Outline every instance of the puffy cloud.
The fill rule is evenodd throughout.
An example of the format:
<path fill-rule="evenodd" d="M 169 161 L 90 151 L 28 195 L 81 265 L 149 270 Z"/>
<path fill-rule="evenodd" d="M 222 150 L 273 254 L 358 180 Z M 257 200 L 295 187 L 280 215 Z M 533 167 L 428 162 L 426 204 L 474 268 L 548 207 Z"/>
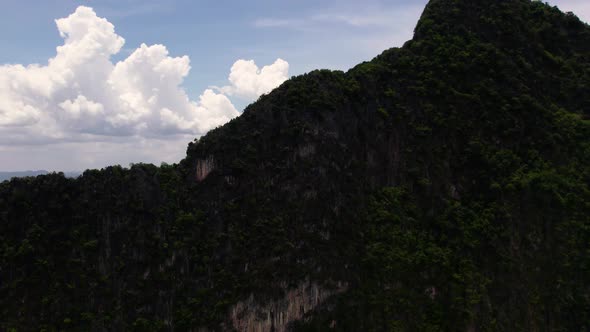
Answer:
<path fill-rule="evenodd" d="M 66 111 L 68 115 L 75 119 L 79 119 L 82 113 L 85 113 L 89 115 L 95 115 L 102 114 L 104 110 L 103 104 L 93 102 L 87 99 L 85 96 L 80 95 L 73 101 L 67 100 L 60 104 L 59 105 L 62 109 Z"/>
<path fill-rule="evenodd" d="M 7 141 L 21 141 L 28 136 L 31 141 L 43 140 L 49 143 L 56 141 L 79 141 L 87 139 L 83 135 L 129 136 L 133 135 L 149 137 L 182 134 L 200 135 L 240 114 L 226 97 L 208 90 L 201 97 L 199 102 L 192 102 L 181 85 L 190 70 L 190 61 L 188 57 L 171 57 L 164 45 L 147 46 L 143 44 L 124 60 L 116 63 L 111 62 L 110 58 L 121 50 L 126 41 L 116 34 L 114 26 L 105 19 L 97 16 L 92 8 L 81 6 L 68 17 L 55 20 L 60 35 L 64 40 L 63 45 L 57 47 L 55 56 L 49 60 L 47 65 L 0 65 L 0 135 Z"/>
<path fill-rule="evenodd" d="M 139 162 L 144 155 L 147 162 L 176 161 L 183 155 L 187 142 L 215 127 L 222 125 L 240 114 L 228 97 L 233 95 L 252 100 L 269 91 L 287 79 L 289 64 L 280 58 L 273 64 L 259 69 L 253 61 L 238 60 L 231 69 L 228 86 L 220 89 L 207 89 L 194 101 L 181 86 L 191 69 L 189 56 L 172 57 L 164 45 L 141 45 L 126 58 L 116 63 L 110 59 L 122 50 L 125 40 L 115 32 L 115 27 L 107 19 L 98 17 L 92 8 L 80 6 L 69 16 L 55 21 L 59 33 L 64 41 L 56 50 L 56 54 L 45 65 L 35 64 L 30 65 L 10 64 L 0 66 L 0 159 L 3 165 L 10 165 L 9 160 L 26 160 L 29 151 L 39 151 L 35 157 L 30 156 L 31 165 L 24 165 L 20 168 L 53 168 L 43 166 L 43 159 L 47 165 L 52 165 L 51 156 L 68 155 L 67 166 L 61 169 L 78 169 L 101 166 L 111 163 Z M 142 148 L 159 147 L 143 154 Z M 94 151 L 91 159 L 85 151 Z"/>
<path fill-rule="evenodd" d="M 84 95 L 80 95 L 74 100 L 66 100 L 58 105 L 63 111 L 58 114 L 60 118 L 60 122 L 69 129 L 79 132 L 92 131 L 93 128 L 99 127 L 102 123 L 102 119 L 104 112 L 104 106 L 100 103 L 89 100 Z"/>
<path fill-rule="evenodd" d="M 273 64 L 265 66 L 260 70 L 253 60 L 238 60 L 232 66 L 229 78 L 231 85 L 221 88 L 221 91 L 230 95 L 235 95 L 249 99 L 255 99 L 261 95 L 269 92 L 273 89 L 281 84 L 288 79 L 289 65 L 287 62 L 279 58 Z"/>
<path fill-rule="evenodd" d="M 235 108 L 229 99 L 225 95 L 216 93 L 212 89 L 207 89 L 200 97 L 197 109 L 197 114 L 207 114 L 207 120 L 200 123 L 201 129 L 208 128 L 213 128 L 223 124 L 228 121 L 226 114 L 228 113 L 235 112 Z"/>

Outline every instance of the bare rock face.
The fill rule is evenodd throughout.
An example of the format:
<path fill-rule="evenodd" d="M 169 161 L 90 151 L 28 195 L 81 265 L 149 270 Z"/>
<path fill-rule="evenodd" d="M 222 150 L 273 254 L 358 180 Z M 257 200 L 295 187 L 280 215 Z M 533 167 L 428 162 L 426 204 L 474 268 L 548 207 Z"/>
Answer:
<path fill-rule="evenodd" d="M 210 156 L 205 159 L 201 159 L 197 160 L 196 171 L 196 178 L 199 182 L 204 180 L 215 167 L 215 161 L 213 157 L 214 156 Z"/>
<path fill-rule="evenodd" d="M 342 283 L 338 283 L 337 287 L 333 288 L 324 287 L 315 282 L 306 280 L 293 289 L 287 291 L 284 297 L 278 300 L 271 301 L 262 305 L 256 302 L 252 294 L 246 301 L 240 302 L 233 306 L 230 312 L 230 320 L 234 330 L 246 332 L 286 332 L 290 323 L 303 319 L 306 314 L 319 306 L 328 298 L 333 295 L 346 291 L 349 285 Z"/>

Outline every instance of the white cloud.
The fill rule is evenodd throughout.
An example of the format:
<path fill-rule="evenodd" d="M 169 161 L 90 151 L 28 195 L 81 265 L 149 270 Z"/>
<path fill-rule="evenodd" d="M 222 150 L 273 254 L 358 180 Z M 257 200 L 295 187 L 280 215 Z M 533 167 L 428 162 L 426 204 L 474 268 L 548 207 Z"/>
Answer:
<path fill-rule="evenodd" d="M 190 70 L 190 61 L 188 57 L 171 57 L 164 45 L 142 45 L 123 61 L 112 63 L 110 57 L 118 53 L 124 45 L 124 39 L 116 34 L 114 26 L 104 18 L 99 18 L 91 8 L 81 6 L 69 17 L 56 20 L 57 28 L 65 43 L 58 47 L 56 56 L 50 59 L 47 65 L 0 65 L 0 134 L 7 141 L 11 141 L 9 135 L 22 139 L 23 133 L 28 133 L 31 140 L 61 141 L 79 141 L 85 139 L 80 134 L 124 136 L 157 136 L 177 134 L 200 134 L 231 119 L 239 114 L 227 97 L 209 92 L 200 98 L 202 102 L 215 97 L 219 102 L 207 105 L 191 101 L 181 85 Z M 7 127 L 20 127 L 20 132 L 4 129 Z"/>
<path fill-rule="evenodd" d="M 113 63 L 110 58 L 122 51 L 125 40 L 115 32 L 115 27 L 104 18 L 98 17 L 92 8 L 81 6 L 69 16 L 55 21 L 58 31 L 64 42 L 56 48 L 56 55 L 44 65 L 36 64 L 29 65 L 9 64 L 0 66 L 0 159 L 7 163 L 10 158 L 5 151 L 25 151 L 18 156 L 24 156 L 36 146 L 44 146 L 42 156 L 52 156 L 51 151 L 64 154 L 70 153 L 76 161 L 68 169 L 97 166 L 117 158 L 119 163 L 136 162 L 140 156 L 146 156 L 148 162 L 156 160 L 175 161 L 167 158 L 182 156 L 187 142 L 215 127 L 222 125 L 240 114 L 226 95 L 235 95 L 251 101 L 263 93 L 267 93 L 286 79 L 288 74 L 288 62 L 279 59 L 273 64 L 259 70 L 253 61 L 238 60 L 232 67 L 229 86 L 218 90 L 206 89 L 197 100 L 191 100 L 181 85 L 191 69 L 189 56 L 172 57 L 164 45 L 142 45 L 121 61 Z M 151 146 L 166 147 L 146 154 L 133 150 Z M 86 149 L 100 151 L 91 159 L 84 155 Z M 79 152 L 69 150 L 65 145 L 80 148 Z"/>
<path fill-rule="evenodd" d="M 91 131 L 101 125 L 104 112 L 104 106 L 100 103 L 89 100 L 84 95 L 80 95 L 74 100 L 67 100 L 59 104 L 59 106 L 64 112 L 59 112 L 60 122 L 69 129 L 73 131 L 80 132 Z"/>
<path fill-rule="evenodd" d="M 236 111 L 233 105 L 225 95 L 216 93 L 212 89 L 207 89 L 200 97 L 197 109 L 197 114 L 207 114 L 207 121 L 203 121 L 200 125 L 202 128 L 213 128 L 227 122 L 225 114 Z"/>
<path fill-rule="evenodd" d="M 254 99 L 263 94 L 267 93 L 288 79 L 289 68 L 289 64 L 285 61 L 279 58 L 273 64 L 265 66 L 261 69 L 257 66 L 253 60 L 238 60 L 233 65 L 229 76 L 230 86 L 225 86 L 219 90 L 229 95 L 234 95 L 249 99 Z"/>

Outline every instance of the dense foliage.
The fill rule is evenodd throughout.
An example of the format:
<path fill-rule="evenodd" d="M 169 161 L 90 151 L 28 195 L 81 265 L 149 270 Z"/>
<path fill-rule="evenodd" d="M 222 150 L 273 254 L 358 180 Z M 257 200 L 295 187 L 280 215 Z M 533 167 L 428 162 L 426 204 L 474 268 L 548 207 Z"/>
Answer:
<path fill-rule="evenodd" d="M 280 297 L 301 280 L 311 279 L 331 287 L 335 281 L 347 283 L 348 291 L 335 296 L 292 326 L 295 330 L 394 331 L 589 331 L 590 315 L 590 27 L 569 14 L 533 0 L 431 0 L 418 24 L 414 39 L 344 73 L 323 70 L 296 77 L 248 107 L 243 115 L 188 145 L 187 157 L 176 165 L 137 165 L 88 171 L 75 180 L 58 173 L 0 183 L 0 330 L 139 330 L 229 329 L 227 317 L 230 306 L 254 293 L 260 303 Z M 198 182 L 196 175 L 206 161 L 212 167 L 207 177 Z"/>

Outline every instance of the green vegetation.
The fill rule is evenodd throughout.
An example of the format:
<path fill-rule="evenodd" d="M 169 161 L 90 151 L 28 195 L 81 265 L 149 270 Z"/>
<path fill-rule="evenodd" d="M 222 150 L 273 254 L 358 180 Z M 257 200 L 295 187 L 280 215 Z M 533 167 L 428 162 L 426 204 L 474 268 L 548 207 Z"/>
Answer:
<path fill-rule="evenodd" d="M 570 15 L 537 1 L 519 0 L 493 1 L 431 0 L 417 26 L 414 39 L 344 73 L 321 70 L 294 78 L 246 108 L 243 115 L 188 145 L 187 157 L 176 165 L 136 165 L 88 171 L 74 180 L 57 173 L 0 183 L 0 330 L 79 331 L 98 330 L 187 331 L 202 327 L 227 331 L 229 307 L 255 293 L 259 303 L 282 297 L 287 289 L 306 279 L 328 284 L 341 280 L 349 290 L 330 299 L 292 328 L 302 331 L 398 331 L 590 331 L 590 27 Z M 213 159 L 213 171 L 201 182 L 195 180 L 198 163 Z"/>

